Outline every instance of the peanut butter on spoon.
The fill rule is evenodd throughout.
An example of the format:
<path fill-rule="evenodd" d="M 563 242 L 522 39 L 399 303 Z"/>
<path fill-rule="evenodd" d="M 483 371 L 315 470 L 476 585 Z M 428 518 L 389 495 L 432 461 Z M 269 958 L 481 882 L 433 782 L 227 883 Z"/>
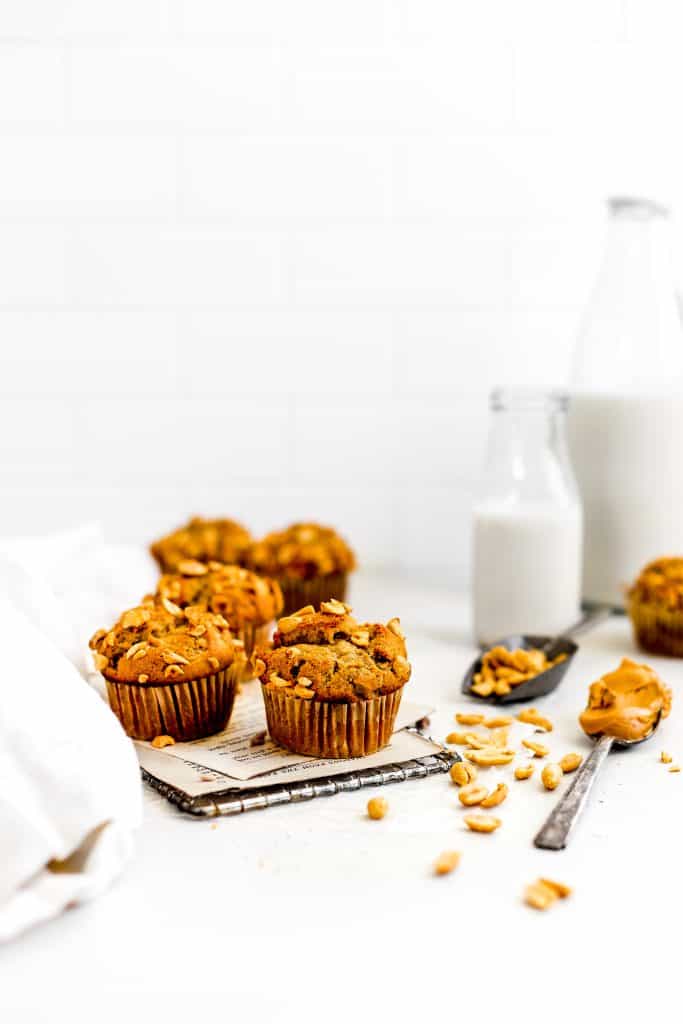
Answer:
<path fill-rule="evenodd" d="M 586 803 L 593 783 L 602 764 L 613 747 L 628 747 L 646 741 L 652 737 L 661 719 L 669 715 L 671 704 L 671 691 L 651 668 L 624 658 L 618 669 L 603 676 L 589 687 L 588 705 L 579 717 L 581 727 L 595 742 L 594 748 L 575 773 L 572 783 L 555 806 L 533 841 L 536 846 L 548 850 L 560 850 L 566 846 L 573 827 Z"/>
<path fill-rule="evenodd" d="M 671 691 L 650 667 L 625 658 L 617 669 L 603 676 L 589 687 L 588 706 L 579 717 L 580 725 L 589 736 L 603 735 L 627 742 L 636 742 L 646 738 L 652 731 L 659 719 L 668 716 L 671 705 Z"/>

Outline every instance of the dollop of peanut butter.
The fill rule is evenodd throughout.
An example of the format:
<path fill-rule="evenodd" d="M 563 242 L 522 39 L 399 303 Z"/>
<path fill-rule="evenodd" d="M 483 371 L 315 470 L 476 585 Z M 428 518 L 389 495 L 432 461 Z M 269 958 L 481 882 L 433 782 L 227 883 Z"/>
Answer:
<path fill-rule="evenodd" d="M 650 667 L 624 657 L 618 669 L 601 677 L 590 686 L 587 707 L 579 717 L 580 725 L 589 736 L 606 735 L 622 740 L 635 741 L 646 738 L 654 727 L 659 715 L 664 718 L 670 713 L 672 695 L 670 690 Z"/>

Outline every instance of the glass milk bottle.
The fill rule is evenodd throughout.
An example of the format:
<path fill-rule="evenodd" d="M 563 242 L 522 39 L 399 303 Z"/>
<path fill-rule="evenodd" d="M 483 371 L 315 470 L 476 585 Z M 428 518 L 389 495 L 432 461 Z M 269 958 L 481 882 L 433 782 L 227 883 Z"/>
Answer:
<path fill-rule="evenodd" d="M 484 475 L 474 510 L 473 604 L 476 641 L 486 646 L 511 633 L 557 634 L 572 625 L 579 615 L 580 595 L 582 532 L 582 510 L 568 454 L 565 434 L 568 397 L 563 393 L 515 392 L 495 390 L 490 397 L 490 429 Z"/>
<path fill-rule="evenodd" d="M 609 216 L 604 261 L 582 324 L 574 364 L 569 430 L 571 452 L 585 511 L 583 598 L 623 606 L 625 589 L 646 562 L 660 555 L 683 554 L 683 338 L 672 269 L 669 212 L 663 207 L 645 199 L 615 198 L 608 201 Z"/>

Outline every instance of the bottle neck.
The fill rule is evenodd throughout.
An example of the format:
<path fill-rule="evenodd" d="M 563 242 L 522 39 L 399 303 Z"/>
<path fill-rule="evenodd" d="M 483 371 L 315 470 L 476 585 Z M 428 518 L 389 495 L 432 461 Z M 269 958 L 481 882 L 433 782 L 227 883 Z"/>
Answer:
<path fill-rule="evenodd" d="M 673 269 L 671 251 L 670 224 L 667 218 L 658 216 L 645 219 L 629 216 L 612 215 L 609 221 L 602 273 L 604 277 L 628 286 L 631 281 L 639 291 L 649 284 L 673 293 L 674 288 Z"/>
<path fill-rule="evenodd" d="M 683 341 L 671 250 L 671 227 L 667 215 L 636 206 L 629 209 L 612 210 L 608 224 L 604 261 L 581 324 L 572 375 L 572 388 L 575 394 L 601 394 L 627 396 L 678 394 L 683 390 Z"/>
<path fill-rule="evenodd" d="M 563 410 L 548 411 L 534 410 L 499 409 L 491 413 L 490 440 L 495 452 L 505 456 L 511 452 L 515 452 L 528 458 L 534 458 L 545 451 L 555 449 L 564 441 L 566 426 L 566 416 Z"/>
<path fill-rule="evenodd" d="M 577 500 L 576 489 L 570 462 L 566 437 L 566 407 L 543 409 L 498 408 L 492 411 L 485 471 L 481 493 L 482 498 L 499 501 L 506 504 L 522 502 L 571 504 Z"/>

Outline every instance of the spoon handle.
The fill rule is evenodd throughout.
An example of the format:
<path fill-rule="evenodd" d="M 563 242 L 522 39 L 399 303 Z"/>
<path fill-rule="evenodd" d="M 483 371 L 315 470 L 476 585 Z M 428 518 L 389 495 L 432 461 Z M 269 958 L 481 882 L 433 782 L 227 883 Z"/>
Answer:
<path fill-rule="evenodd" d="M 595 627 L 610 617 L 614 612 L 613 606 L 604 604 L 596 604 L 585 611 L 579 620 L 573 624 L 563 632 L 563 636 L 572 637 L 582 634 Z"/>
<path fill-rule="evenodd" d="M 535 838 L 534 843 L 536 847 L 552 850 L 562 850 L 567 844 L 570 833 L 586 802 L 596 776 L 613 743 L 612 737 L 602 736 L 596 743 L 590 754 L 578 770 L 570 787 L 556 805 Z"/>

